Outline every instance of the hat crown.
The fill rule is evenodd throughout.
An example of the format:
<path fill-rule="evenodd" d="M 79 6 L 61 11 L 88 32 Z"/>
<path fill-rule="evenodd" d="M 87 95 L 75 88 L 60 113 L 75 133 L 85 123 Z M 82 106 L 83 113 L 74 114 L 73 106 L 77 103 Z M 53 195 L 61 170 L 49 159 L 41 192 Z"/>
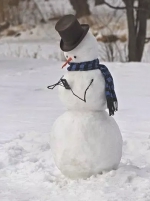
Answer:
<path fill-rule="evenodd" d="M 61 31 L 63 31 L 70 27 L 76 20 L 76 19 L 74 15 L 67 15 L 63 17 L 56 23 L 55 29 L 60 32 Z"/>
<path fill-rule="evenodd" d="M 69 51 L 75 48 L 82 40 L 88 31 L 89 29 L 89 25 L 81 25 L 78 21 L 74 15 L 67 15 L 65 16 L 64 16 L 56 23 L 55 28 L 58 32 L 61 38 L 60 47 L 63 51 Z"/>

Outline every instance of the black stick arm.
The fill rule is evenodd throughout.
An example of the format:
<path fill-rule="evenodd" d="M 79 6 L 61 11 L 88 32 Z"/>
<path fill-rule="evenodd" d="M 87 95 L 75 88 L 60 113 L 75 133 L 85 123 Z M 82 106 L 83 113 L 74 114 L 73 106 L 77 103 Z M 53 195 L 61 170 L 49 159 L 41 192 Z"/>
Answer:
<path fill-rule="evenodd" d="M 63 86 L 61 87 L 65 87 L 62 85 L 62 83 L 61 79 L 65 76 L 62 76 L 59 81 L 55 84 L 51 85 L 46 88 L 50 89 L 54 89 L 57 85 Z"/>

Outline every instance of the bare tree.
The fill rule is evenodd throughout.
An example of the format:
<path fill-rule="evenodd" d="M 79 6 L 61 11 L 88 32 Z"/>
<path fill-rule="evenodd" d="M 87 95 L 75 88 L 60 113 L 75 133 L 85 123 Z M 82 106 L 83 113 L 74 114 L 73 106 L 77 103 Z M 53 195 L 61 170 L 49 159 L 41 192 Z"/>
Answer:
<path fill-rule="evenodd" d="M 117 6 L 114 6 L 110 4 L 104 0 L 101 0 L 101 4 L 102 3 L 114 9 L 120 9 L 124 10 L 125 8 L 126 12 L 128 25 L 128 36 L 129 34 L 128 49 L 129 54 L 128 57 L 129 61 L 141 61 L 143 54 L 145 44 L 147 41 L 146 35 L 147 27 L 147 22 L 149 9 L 148 9 L 150 5 L 150 0 L 137 0 L 137 6 L 134 6 L 136 0 L 121 0 L 124 2 L 125 6 L 121 7 Z"/>
<path fill-rule="evenodd" d="M 73 7 L 73 8 L 76 12 L 76 17 L 78 18 L 83 16 L 90 15 L 89 5 L 88 4 L 87 0 L 70 0 L 70 2 Z"/>

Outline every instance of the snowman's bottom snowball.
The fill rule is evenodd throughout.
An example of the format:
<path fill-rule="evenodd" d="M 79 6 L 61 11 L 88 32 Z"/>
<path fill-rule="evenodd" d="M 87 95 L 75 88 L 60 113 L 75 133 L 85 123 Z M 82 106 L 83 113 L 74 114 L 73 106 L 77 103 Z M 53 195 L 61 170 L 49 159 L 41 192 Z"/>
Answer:
<path fill-rule="evenodd" d="M 91 112 L 87 112 L 67 111 L 57 119 L 53 126 L 50 137 L 50 142 L 51 148 L 55 162 L 57 166 L 64 175 L 70 178 L 75 179 L 82 178 L 86 178 L 99 173 L 103 171 L 108 171 L 117 168 L 120 162 L 122 154 L 122 139 L 120 131 L 114 119 L 108 115 L 105 111 Z"/>

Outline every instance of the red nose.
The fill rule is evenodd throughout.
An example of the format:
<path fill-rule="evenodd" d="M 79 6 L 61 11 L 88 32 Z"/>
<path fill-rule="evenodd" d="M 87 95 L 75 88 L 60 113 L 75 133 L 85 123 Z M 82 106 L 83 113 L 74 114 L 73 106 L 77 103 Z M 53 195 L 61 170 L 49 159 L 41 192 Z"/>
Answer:
<path fill-rule="evenodd" d="M 62 67 L 63 68 L 71 61 L 73 60 L 71 59 L 73 58 L 69 57 Z"/>

